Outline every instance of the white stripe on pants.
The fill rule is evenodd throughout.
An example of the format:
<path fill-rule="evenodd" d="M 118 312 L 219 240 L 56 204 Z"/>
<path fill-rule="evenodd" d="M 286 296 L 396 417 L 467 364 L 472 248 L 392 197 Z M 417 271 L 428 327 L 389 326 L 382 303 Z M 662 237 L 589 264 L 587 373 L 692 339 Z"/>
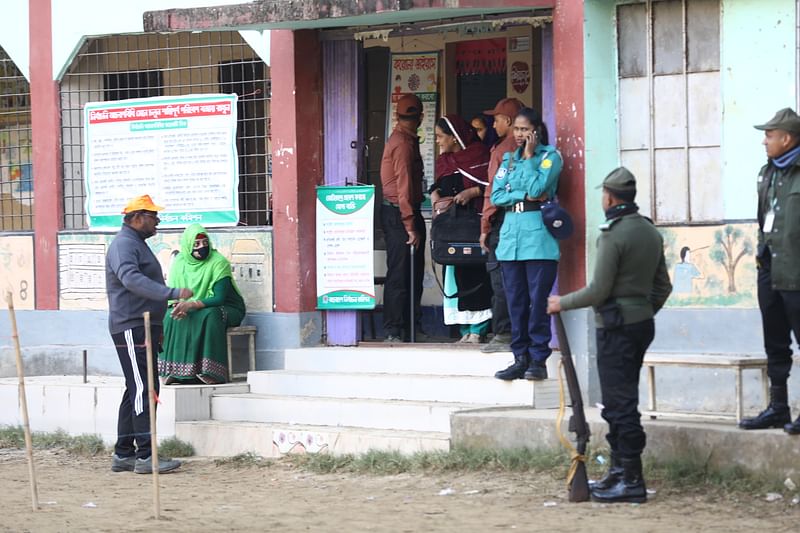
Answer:
<path fill-rule="evenodd" d="M 142 379 L 139 370 L 136 355 L 132 329 L 124 330 L 124 334 L 128 350 L 128 354 L 130 359 L 134 378 L 136 385 L 136 393 L 134 403 L 134 411 L 137 416 L 143 412 L 143 396 L 144 388 Z"/>

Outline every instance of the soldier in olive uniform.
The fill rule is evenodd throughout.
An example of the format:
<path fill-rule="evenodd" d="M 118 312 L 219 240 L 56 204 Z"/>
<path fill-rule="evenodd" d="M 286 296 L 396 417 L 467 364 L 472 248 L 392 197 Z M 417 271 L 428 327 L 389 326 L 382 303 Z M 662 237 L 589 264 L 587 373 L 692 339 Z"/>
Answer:
<path fill-rule="evenodd" d="M 769 161 L 761 169 L 758 176 L 758 220 L 759 226 L 757 255 L 758 275 L 757 281 L 759 306 L 762 317 L 762 325 L 770 386 L 770 402 L 766 410 L 755 417 L 741 420 L 740 427 L 746 429 L 782 428 L 789 434 L 800 434 L 800 417 L 792 423 L 787 393 L 787 383 L 792 364 L 791 331 L 800 341 L 800 117 L 790 108 L 781 109 L 768 123 L 754 127 L 765 132 L 764 144 Z"/>
<path fill-rule="evenodd" d="M 639 214 L 635 203 L 636 185 L 635 177 L 623 166 L 611 172 L 603 181 L 602 205 L 607 219 L 600 227 L 601 233 L 598 239 L 595 271 L 592 281 L 587 287 L 563 296 L 550 296 L 548 303 L 548 313 L 593 306 L 595 313 L 598 367 L 603 405 L 602 417 L 609 423 L 608 441 L 611 449 L 611 463 L 608 473 L 600 480 L 590 484 L 593 500 L 605 502 L 645 502 L 647 497 L 642 472 L 641 456 L 646 440 L 638 409 L 640 371 L 645 353 L 654 337 L 655 330 L 653 317 L 665 303 L 672 289 L 665 263 L 662 237 L 650 220 Z"/>

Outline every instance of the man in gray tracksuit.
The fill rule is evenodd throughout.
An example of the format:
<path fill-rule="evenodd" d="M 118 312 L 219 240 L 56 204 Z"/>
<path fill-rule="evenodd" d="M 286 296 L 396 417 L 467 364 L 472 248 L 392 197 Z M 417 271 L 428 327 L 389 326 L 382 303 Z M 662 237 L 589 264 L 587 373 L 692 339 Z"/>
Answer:
<path fill-rule="evenodd" d="M 121 229 L 108 248 L 106 259 L 106 287 L 109 306 L 109 329 L 116 348 L 127 386 L 119 408 L 117 436 L 111 470 L 118 472 L 152 473 L 150 424 L 145 333 L 143 313 L 149 310 L 151 319 L 151 337 L 154 341 L 153 351 L 157 354 L 162 331 L 162 323 L 169 299 L 184 299 L 192 296 L 192 290 L 181 288 L 168 288 L 165 284 L 161 266 L 145 240 L 155 234 L 159 219 L 156 212 L 164 208 L 155 205 L 147 194 L 131 200 L 123 211 L 124 221 Z M 159 463 L 159 472 L 167 472 L 178 468 L 181 462 L 163 458 Z M 156 389 L 158 393 L 158 377 L 154 375 Z"/>

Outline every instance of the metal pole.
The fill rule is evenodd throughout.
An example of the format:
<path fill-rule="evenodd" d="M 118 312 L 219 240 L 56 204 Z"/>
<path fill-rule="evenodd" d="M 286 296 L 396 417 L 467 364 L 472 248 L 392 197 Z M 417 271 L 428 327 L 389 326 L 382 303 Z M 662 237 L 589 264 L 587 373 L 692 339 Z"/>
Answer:
<path fill-rule="evenodd" d="M 410 305 L 410 342 L 414 343 L 416 339 L 415 334 L 415 266 L 415 244 L 410 244 L 410 281 L 409 285 Z"/>
<path fill-rule="evenodd" d="M 155 395 L 153 369 L 154 370 L 151 332 L 150 311 L 144 312 L 146 354 L 148 379 L 148 405 L 150 417 L 151 449 L 153 492 L 154 515 L 156 520 L 160 520 L 160 499 L 158 478 L 159 470 L 158 465 L 159 465 L 157 445 Z"/>
<path fill-rule="evenodd" d="M 39 509 L 38 498 L 38 493 L 32 449 L 32 438 L 30 428 L 25 389 L 24 376 L 24 369 L 22 359 L 12 294 L 11 291 L 6 291 L 6 300 L 10 317 L 12 336 L 15 350 L 16 362 L 19 383 L 18 387 L 19 393 L 19 399 L 23 421 L 23 426 L 31 487 L 32 507 L 35 512 Z"/>
<path fill-rule="evenodd" d="M 87 350 L 83 350 L 82 354 L 83 370 L 83 382 L 85 385 L 88 381 L 87 377 L 88 373 L 88 352 Z"/>

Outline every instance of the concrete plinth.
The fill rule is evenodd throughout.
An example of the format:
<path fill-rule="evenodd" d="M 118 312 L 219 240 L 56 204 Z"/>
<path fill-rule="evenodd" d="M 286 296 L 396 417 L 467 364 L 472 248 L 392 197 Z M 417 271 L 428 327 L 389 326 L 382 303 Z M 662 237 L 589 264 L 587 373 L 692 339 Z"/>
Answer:
<path fill-rule="evenodd" d="M 789 477 L 796 481 L 800 479 L 800 436 L 791 436 L 780 430 L 743 431 L 730 422 L 697 422 L 682 420 L 652 420 L 643 418 L 642 422 L 647 436 L 645 456 L 661 461 L 695 459 L 714 468 L 726 468 L 738 466 L 751 473 L 771 477 L 780 482 Z M 556 448 L 561 446 L 555 429 L 557 410 L 506 408 L 492 408 L 455 413 L 451 419 L 451 443 L 452 447 L 490 448 Z M 585 410 L 592 434 L 590 447 L 608 447 L 605 437 L 607 426 L 595 407 Z M 566 433 L 569 414 L 568 408 L 561 430 Z"/>

